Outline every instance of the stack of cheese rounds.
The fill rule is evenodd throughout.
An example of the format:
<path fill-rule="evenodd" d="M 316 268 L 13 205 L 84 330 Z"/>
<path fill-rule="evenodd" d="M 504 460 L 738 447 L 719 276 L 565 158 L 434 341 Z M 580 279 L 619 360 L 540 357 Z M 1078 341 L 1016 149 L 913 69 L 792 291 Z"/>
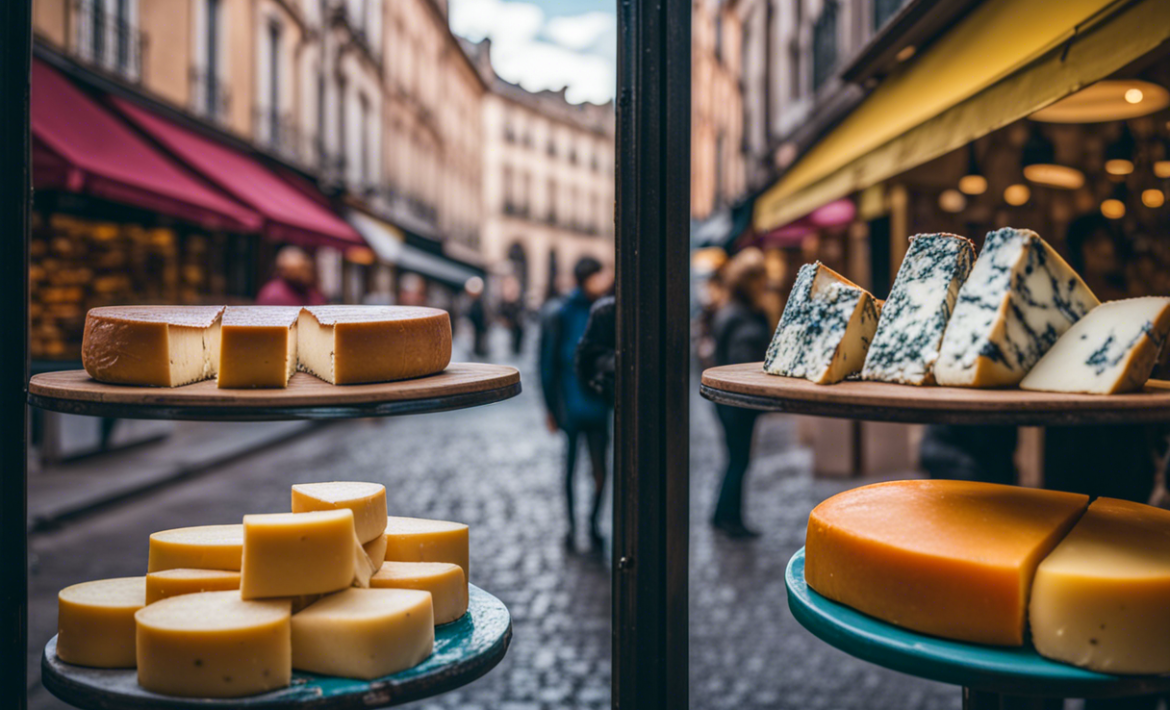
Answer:
<path fill-rule="evenodd" d="M 242 524 L 179 528 L 150 535 L 148 573 L 143 577 L 98 580 L 71 586 L 59 592 L 58 657 L 66 663 L 101 668 L 137 667 L 139 685 L 157 693 L 189 697 L 242 697 L 289 686 L 292 670 L 363 679 L 379 678 L 418 665 L 432 653 L 435 626 L 459 620 L 468 610 L 468 526 L 452 522 L 388 517 L 384 486 L 357 482 L 294 484 L 289 513 L 245 515 Z"/>

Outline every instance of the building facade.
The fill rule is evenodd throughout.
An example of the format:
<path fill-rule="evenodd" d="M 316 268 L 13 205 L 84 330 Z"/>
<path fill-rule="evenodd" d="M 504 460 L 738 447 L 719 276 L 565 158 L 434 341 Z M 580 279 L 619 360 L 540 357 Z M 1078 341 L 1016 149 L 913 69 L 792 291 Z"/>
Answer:
<path fill-rule="evenodd" d="M 692 125 L 691 214 L 694 219 L 703 220 L 734 202 L 745 190 L 744 132 L 745 120 L 740 80 L 742 59 L 740 17 L 733 2 L 726 0 L 694 0 L 692 20 Z"/>

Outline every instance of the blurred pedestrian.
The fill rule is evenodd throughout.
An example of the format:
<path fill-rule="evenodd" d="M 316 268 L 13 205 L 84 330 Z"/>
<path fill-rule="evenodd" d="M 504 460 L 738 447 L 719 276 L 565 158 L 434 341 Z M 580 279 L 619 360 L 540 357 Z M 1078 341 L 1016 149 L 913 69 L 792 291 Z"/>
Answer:
<path fill-rule="evenodd" d="M 594 485 L 594 492 L 590 517 L 590 538 L 592 549 L 601 550 L 604 542 L 599 527 L 602 498 L 608 467 L 606 462 L 609 439 L 610 406 L 603 398 L 583 386 L 575 371 L 574 363 L 578 344 L 586 328 L 592 304 L 610 291 L 613 281 L 612 275 L 596 258 L 584 257 L 573 268 L 577 287 L 561 301 L 543 311 L 540 338 L 540 361 L 541 383 L 546 406 L 546 422 L 550 432 L 564 431 L 566 443 L 565 474 L 565 491 L 568 528 L 565 540 L 567 548 L 574 549 L 576 530 L 574 496 L 574 478 L 580 441 L 584 438 L 590 459 Z"/>
<path fill-rule="evenodd" d="M 726 291 L 725 301 L 717 310 L 711 323 L 714 341 L 714 365 L 721 366 L 761 360 L 770 342 L 769 324 L 762 305 L 766 287 L 766 273 L 764 257 L 758 249 L 748 248 L 738 253 L 724 266 L 721 279 Z M 758 537 L 758 533 L 748 528 L 743 521 L 743 493 L 745 476 L 749 467 L 753 435 L 759 411 L 715 404 L 724 435 L 727 462 L 712 520 L 712 526 L 734 539 Z"/>
<path fill-rule="evenodd" d="M 578 378 L 589 389 L 604 399 L 610 407 L 614 407 L 615 395 L 616 333 L 616 320 L 615 297 L 607 296 L 593 303 L 585 331 L 577 347 L 575 363 Z"/>
<path fill-rule="evenodd" d="M 257 305 L 286 306 L 309 306 L 326 304 L 327 300 L 316 287 L 316 270 L 313 258 L 301 248 L 294 246 L 285 246 L 276 255 L 276 276 L 261 288 L 256 299 Z"/>
<path fill-rule="evenodd" d="M 467 317 L 473 328 L 473 353 L 478 358 L 485 358 L 488 354 L 488 345 L 487 341 L 488 327 L 488 318 L 484 301 L 484 282 L 480 277 L 475 276 L 468 279 L 465 284 L 465 291 L 469 300 L 466 313 Z"/>
<path fill-rule="evenodd" d="M 511 336 L 511 348 L 512 354 L 517 356 L 521 354 L 523 343 L 526 313 L 523 303 L 523 296 L 519 281 L 512 275 L 508 275 L 503 281 L 501 292 L 501 300 L 499 308 L 500 317 Z"/>

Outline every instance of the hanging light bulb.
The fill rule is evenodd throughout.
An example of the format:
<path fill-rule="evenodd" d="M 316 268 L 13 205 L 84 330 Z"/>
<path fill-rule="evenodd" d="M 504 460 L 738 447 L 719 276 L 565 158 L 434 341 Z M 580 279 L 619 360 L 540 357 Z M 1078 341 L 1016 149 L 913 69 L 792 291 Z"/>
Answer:
<path fill-rule="evenodd" d="M 1144 205 L 1149 208 L 1154 209 L 1162 207 L 1165 202 L 1165 195 L 1160 189 L 1147 189 L 1142 192 L 1141 198 Z"/>
<path fill-rule="evenodd" d="M 1102 202 L 1100 209 L 1103 216 L 1109 219 L 1115 220 L 1123 218 L 1126 213 L 1126 200 L 1128 196 L 1128 191 L 1123 182 L 1119 183 L 1114 186 L 1113 192 L 1110 197 Z"/>
<path fill-rule="evenodd" d="M 940 193 L 938 200 L 939 207 L 944 211 L 950 213 L 957 213 L 965 209 L 967 202 L 966 198 L 960 191 L 953 189 L 948 189 Z"/>
<path fill-rule="evenodd" d="M 1117 140 L 1107 146 L 1105 154 L 1105 169 L 1107 173 L 1117 176 L 1127 175 L 1133 172 L 1134 166 L 1132 160 L 1136 148 L 1136 144 L 1133 136 L 1129 129 L 1128 124 L 1122 123 L 1122 133 Z"/>
<path fill-rule="evenodd" d="M 1155 176 L 1162 179 L 1170 178 L 1170 138 L 1162 138 L 1161 142 L 1163 150 L 1161 159 L 1154 162 L 1153 169 Z"/>
<path fill-rule="evenodd" d="M 966 173 L 959 181 L 958 186 L 961 192 L 971 196 L 983 194 L 987 190 L 988 186 L 987 179 L 980 173 L 975 154 L 975 147 L 973 142 L 968 145 L 968 165 Z"/>
<path fill-rule="evenodd" d="M 1034 183 L 1062 189 L 1079 189 L 1084 183 L 1084 174 L 1076 168 L 1055 164 L 1055 145 L 1043 135 L 1038 126 L 1034 125 L 1031 134 L 1023 148 L 1022 166 L 1025 178 Z"/>
<path fill-rule="evenodd" d="M 1028 202 L 1030 198 L 1030 190 L 1026 184 L 1018 183 L 1007 187 L 1004 192 L 1004 199 L 1009 205 L 1016 206 L 1020 206 Z"/>

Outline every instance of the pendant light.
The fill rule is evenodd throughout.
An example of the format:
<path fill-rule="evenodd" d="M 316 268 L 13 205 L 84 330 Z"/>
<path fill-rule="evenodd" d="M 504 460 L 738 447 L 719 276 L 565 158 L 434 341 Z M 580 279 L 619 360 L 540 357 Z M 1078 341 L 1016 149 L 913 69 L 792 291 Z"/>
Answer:
<path fill-rule="evenodd" d="M 1101 80 L 1030 115 L 1029 120 L 1054 123 L 1096 123 L 1129 119 L 1151 114 L 1170 106 L 1170 94 L 1165 87 L 1151 82 L 1135 79 Z"/>
<path fill-rule="evenodd" d="M 1004 199 L 1009 205 L 1016 206 L 1020 206 L 1026 204 L 1030 198 L 1031 192 L 1027 185 L 1020 183 L 1008 185 L 1004 192 Z"/>
<path fill-rule="evenodd" d="M 1136 143 L 1127 123 L 1122 123 L 1122 131 L 1118 139 L 1108 145 L 1105 154 L 1105 171 L 1111 175 L 1120 176 L 1131 174 L 1134 169 L 1133 158 L 1136 148 Z"/>
<path fill-rule="evenodd" d="M 1170 138 L 1161 138 L 1162 150 L 1162 155 L 1161 159 L 1157 160 L 1153 163 L 1153 169 L 1155 176 L 1161 179 L 1165 179 L 1170 178 Z"/>
<path fill-rule="evenodd" d="M 1025 178 L 1034 183 L 1062 189 L 1079 189 L 1084 183 L 1084 175 L 1081 171 L 1071 167 L 1055 164 L 1055 146 L 1051 140 L 1044 136 L 1039 127 L 1034 125 L 1030 136 L 1023 147 L 1022 165 Z"/>
<path fill-rule="evenodd" d="M 1142 202 L 1147 208 L 1156 209 L 1162 207 L 1165 202 L 1165 194 L 1159 189 L 1151 188 L 1143 191 L 1141 195 Z"/>
<path fill-rule="evenodd" d="M 983 194 L 988 189 L 988 183 L 986 178 L 980 173 L 975 154 L 975 147 L 974 143 L 968 143 L 968 164 L 966 174 L 960 178 L 958 185 L 959 190 L 964 194 L 974 196 Z"/>
<path fill-rule="evenodd" d="M 1102 202 L 1100 208 L 1102 215 L 1109 219 L 1115 220 L 1123 218 L 1126 213 L 1126 204 L 1128 196 L 1128 190 L 1124 182 L 1115 184 L 1111 196 Z"/>

